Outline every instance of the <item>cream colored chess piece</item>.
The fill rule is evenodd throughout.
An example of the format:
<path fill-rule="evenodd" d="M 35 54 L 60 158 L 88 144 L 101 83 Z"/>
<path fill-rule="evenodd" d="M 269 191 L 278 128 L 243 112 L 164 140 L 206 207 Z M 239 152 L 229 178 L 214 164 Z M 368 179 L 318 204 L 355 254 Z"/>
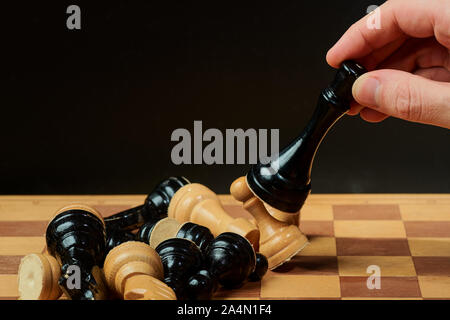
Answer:
<path fill-rule="evenodd" d="M 305 247 L 308 243 L 308 239 L 300 230 L 298 226 L 277 220 L 269 214 L 263 202 L 253 194 L 247 185 L 245 177 L 241 177 L 234 181 L 230 189 L 231 193 L 236 200 L 243 202 L 243 207 L 252 214 L 256 221 L 260 231 L 260 252 L 267 257 L 269 264 L 269 269 L 274 269 L 289 260 Z"/>
<path fill-rule="evenodd" d="M 197 183 L 193 183 L 184 186 L 177 191 L 171 201 L 168 210 L 168 216 L 180 222 L 191 222 L 208 227 L 215 237 L 224 232 L 234 232 L 246 238 L 253 246 L 256 252 L 258 251 L 260 235 L 258 228 L 251 222 L 244 218 L 231 218 L 221 204 L 217 195 L 207 187 Z"/>
<path fill-rule="evenodd" d="M 60 266 L 55 258 L 47 254 L 29 254 L 24 257 L 21 260 L 18 271 L 18 280 L 19 300 L 56 300 L 63 294 L 58 283 L 61 273 Z"/>
<path fill-rule="evenodd" d="M 176 296 L 173 290 L 161 281 L 163 278 L 163 266 L 160 258 L 156 251 L 148 245 L 142 242 L 132 241 L 128 241 L 112 249 L 108 254 L 105 260 L 104 266 L 104 270 L 106 281 L 110 288 L 126 300 L 176 300 Z"/>

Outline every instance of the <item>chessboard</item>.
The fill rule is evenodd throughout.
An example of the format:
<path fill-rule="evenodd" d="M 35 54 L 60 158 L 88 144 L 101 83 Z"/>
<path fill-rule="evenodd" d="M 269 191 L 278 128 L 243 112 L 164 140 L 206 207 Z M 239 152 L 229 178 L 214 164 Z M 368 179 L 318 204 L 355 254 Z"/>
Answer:
<path fill-rule="evenodd" d="M 309 238 L 310 244 L 288 262 L 273 271 L 269 271 L 260 282 L 249 282 L 238 289 L 217 291 L 214 299 L 422 299 L 450 299 L 450 194 L 311 194 L 301 211 L 299 227 Z M 94 207 L 106 216 L 143 203 L 145 195 L 115 196 L 0 196 L 0 299 L 18 299 L 17 273 L 20 260 L 25 254 L 42 252 L 45 245 L 44 233 L 48 222 L 56 210 L 70 203 L 83 203 Z M 250 214 L 243 209 L 241 204 L 228 195 L 221 195 L 220 200 L 229 214 L 235 217 L 243 216 L 251 219 Z"/>

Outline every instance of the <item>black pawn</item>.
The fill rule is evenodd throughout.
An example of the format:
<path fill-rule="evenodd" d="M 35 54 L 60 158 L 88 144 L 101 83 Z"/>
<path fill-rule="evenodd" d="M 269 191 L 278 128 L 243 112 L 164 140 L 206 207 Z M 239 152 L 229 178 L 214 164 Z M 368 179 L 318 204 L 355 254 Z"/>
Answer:
<path fill-rule="evenodd" d="M 152 220 L 147 222 L 141 226 L 136 234 L 136 239 L 147 244 L 149 244 L 149 241 L 151 234 L 153 231 L 156 224 L 159 220 Z"/>
<path fill-rule="evenodd" d="M 191 222 L 188 222 L 183 224 L 179 230 L 176 235 L 177 238 L 182 238 L 187 239 L 192 241 L 199 247 L 202 252 L 206 252 L 207 248 L 214 239 L 214 236 L 208 228 Z"/>
<path fill-rule="evenodd" d="M 62 212 L 55 216 L 49 224 L 46 231 L 46 241 L 48 252 L 56 258 L 61 263 L 61 275 L 59 283 L 63 291 L 73 300 L 95 300 L 104 298 L 103 282 L 99 270 L 103 263 L 106 244 L 106 240 L 105 227 L 101 219 L 91 212 L 82 209 L 74 208 Z M 81 276 L 80 283 L 80 287 L 78 288 L 68 281 L 74 271 L 74 266 L 78 267 Z"/>
<path fill-rule="evenodd" d="M 115 214 L 104 219 L 107 228 L 111 229 L 131 231 L 139 228 L 146 222 L 155 220 L 156 221 L 167 217 L 167 211 L 171 200 L 174 194 L 182 187 L 190 183 L 185 177 L 171 177 L 159 183 L 155 189 L 148 195 L 143 205 L 138 206 Z"/>
<path fill-rule="evenodd" d="M 249 241 L 236 233 L 227 232 L 221 234 L 212 241 L 208 247 L 205 256 L 205 267 L 210 273 L 213 278 L 216 278 L 219 283 L 226 288 L 236 288 L 245 283 L 251 273 L 255 270 L 256 264 L 256 256 L 253 248 Z"/>
<path fill-rule="evenodd" d="M 208 228 L 191 222 L 187 222 L 182 225 L 178 231 L 173 237 L 176 238 L 180 238 L 189 240 L 195 243 L 199 247 L 202 252 L 205 252 L 209 244 L 213 241 L 214 237 Z M 136 235 L 137 240 L 145 243 L 149 243 L 151 235 L 154 230 L 154 226 L 159 222 L 154 220 L 148 222 L 141 226 Z"/>
<path fill-rule="evenodd" d="M 268 261 L 266 257 L 260 253 L 256 253 L 256 265 L 255 269 L 250 275 L 248 279 L 248 280 L 253 282 L 258 281 L 260 281 L 266 273 L 268 269 Z"/>
<path fill-rule="evenodd" d="M 202 265 L 203 261 L 202 253 L 196 244 L 189 240 L 178 238 L 171 238 L 160 243 L 156 248 L 156 250 L 160 257 L 164 268 L 164 282 L 174 290 L 178 300 L 184 300 L 189 299 L 189 294 L 187 288 L 187 282 L 190 277 L 199 271 Z"/>

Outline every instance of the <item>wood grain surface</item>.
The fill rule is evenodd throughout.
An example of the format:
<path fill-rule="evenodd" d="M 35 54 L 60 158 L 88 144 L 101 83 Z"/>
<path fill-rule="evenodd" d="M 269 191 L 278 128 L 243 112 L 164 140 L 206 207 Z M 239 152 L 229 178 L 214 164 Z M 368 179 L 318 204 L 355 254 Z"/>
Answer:
<path fill-rule="evenodd" d="M 309 236 L 311 244 L 290 261 L 279 268 L 268 272 L 261 282 L 249 283 L 236 290 L 221 290 L 214 295 L 216 299 L 450 299 L 450 194 L 311 194 L 302 210 L 300 217 L 300 229 Z M 106 216 L 143 203 L 145 195 L 59 196 L 0 196 L 0 299 L 17 299 L 17 271 L 20 260 L 25 254 L 41 252 L 45 244 L 44 234 L 48 221 L 59 208 L 72 203 L 83 203 L 94 207 Z M 235 217 L 252 217 L 229 195 L 221 195 L 220 199 L 228 213 Z M 381 271 L 381 289 L 367 289 L 367 267 L 371 265 L 378 265 Z"/>

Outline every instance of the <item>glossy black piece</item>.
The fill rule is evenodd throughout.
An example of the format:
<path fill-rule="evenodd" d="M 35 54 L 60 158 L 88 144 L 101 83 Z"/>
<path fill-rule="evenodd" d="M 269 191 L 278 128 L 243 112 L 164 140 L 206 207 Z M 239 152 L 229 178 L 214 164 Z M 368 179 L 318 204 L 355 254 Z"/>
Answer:
<path fill-rule="evenodd" d="M 149 240 L 154 228 L 156 224 L 159 220 L 152 220 L 147 222 L 141 226 L 136 234 L 136 240 L 139 241 L 149 244 Z"/>
<path fill-rule="evenodd" d="M 210 300 L 217 289 L 218 285 L 217 279 L 211 276 L 210 272 L 206 270 L 200 270 L 195 274 L 188 279 L 187 284 L 187 299 L 192 300 Z"/>
<path fill-rule="evenodd" d="M 187 282 L 190 277 L 199 271 L 203 263 L 203 258 L 202 253 L 198 246 L 190 240 L 178 238 L 171 238 L 160 243 L 156 248 L 156 250 L 160 257 L 164 268 L 164 282 L 174 290 L 178 300 L 184 300 L 189 299 L 189 293 L 187 289 Z"/>
<path fill-rule="evenodd" d="M 247 280 L 249 276 L 255 269 L 256 259 L 254 250 L 250 243 L 245 238 L 235 233 L 227 232 L 221 234 L 212 241 L 208 247 L 205 254 L 205 267 L 210 273 L 212 277 L 216 278 L 219 283 L 226 288 L 236 288 L 242 285 Z"/>
<path fill-rule="evenodd" d="M 260 253 L 256 253 L 256 265 L 255 269 L 250 275 L 248 279 L 248 280 L 253 282 L 261 280 L 268 270 L 268 261 L 266 257 Z"/>
<path fill-rule="evenodd" d="M 125 242 L 130 241 L 134 241 L 136 236 L 132 233 L 127 231 L 112 229 L 107 229 L 106 233 L 107 237 L 106 240 L 106 244 L 105 257 L 111 249 Z"/>
<path fill-rule="evenodd" d="M 61 275 L 59 283 L 63 291 L 73 300 L 93 300 L 100 299 L 105 293 L 101 291 L 101 281 L 99 273 L 94 270 L 102 266 L 103 262 L 106 244 L 106 237 L 104 224 L 98 217 L 90 212 L 79 209 L 74 209 L 62 212 L 52 219 L 47 228 L 46 233 L 46 242 L 48 252 L 56 258 L 61 263 Z M 78 266 L 81 274 L 80 289 L 70 288 L 72 283 L 69 284 L 67 280 L 73 272 L 68 268 L 71 266 Z"/>
<path fill-rule="evenodd" d="M 334 123 L 343 116 L 345 112 L 349 110 L 352 99 L 352 85 L 357 78 L 367 71 L 354 61 L 345 61 L 339 69 L 332 83 L 320 94 L 316 108 L 312 117 L 303 132 L 274 159 L 269 164 L 258 163 L 251 168 L 247 175 L 247 182 L 250 188 L 261 200 L 282 211 L 295 213 L 300 210 L 311 190 L 311 184 L 310 179 L 313 160 L 320 143 Z"/>
<path fill-rule="evenodd" d="M 183 224 L 179 231 L 177 232 L 176 237 L 181 238 L 187 239 L 192 241 L 199 247 L 202 252 L 206 252 L 207 249 L 210 243 L 214 240 L 214 236 L 207 227 L 202 226 L 191 222 L 186 222 L 188 223 Z"/>
<path fill-rule="evenodd" d="M 171 177 L 159 183 L 155 189 L 148 195 L 143 205 L 138 206 L 115 214 L 104 219 L 107 228 L 110 229 L 125 230 L 130 231 L 140 228 L 145 222 L 152 221 L 157 221 L 163 218 L 167 217 L 167 212 L 170 201 L 175 193 L 177 191 L 182 187 L 190 183 L 185 177 Z"/>

